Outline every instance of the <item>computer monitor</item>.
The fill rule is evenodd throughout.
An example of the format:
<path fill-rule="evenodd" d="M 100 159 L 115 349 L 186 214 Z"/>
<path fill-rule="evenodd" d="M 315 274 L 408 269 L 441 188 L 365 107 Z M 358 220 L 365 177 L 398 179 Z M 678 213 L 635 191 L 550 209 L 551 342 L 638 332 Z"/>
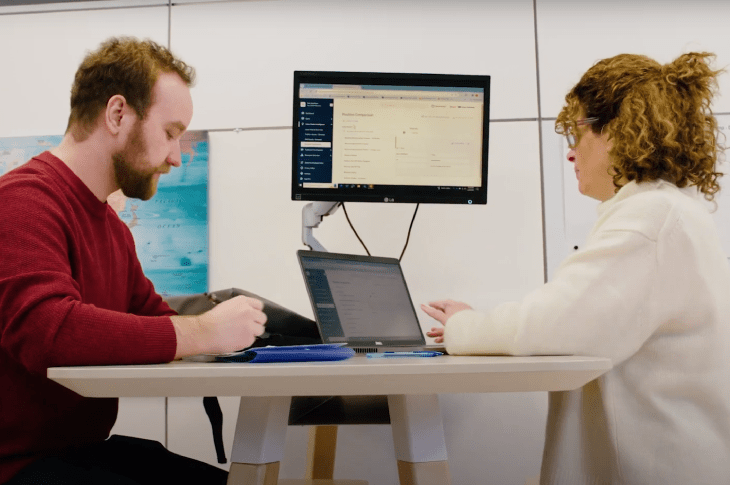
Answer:
<path fill-rule="evenodd" d="M 420 74 L 312 71 L 294 71 L 292 167 L 292 200 L 361 202 L 487 204 L 490 75 Z"/>

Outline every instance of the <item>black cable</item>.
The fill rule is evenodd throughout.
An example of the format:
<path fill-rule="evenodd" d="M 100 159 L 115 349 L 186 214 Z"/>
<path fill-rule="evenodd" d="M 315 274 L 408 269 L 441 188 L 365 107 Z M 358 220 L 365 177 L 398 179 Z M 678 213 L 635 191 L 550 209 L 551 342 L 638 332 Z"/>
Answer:
<path fill-rule="evenodd" d="M 399 258 L 399 261 L 401 261 L 406 249 L 407 248 L 411 233 L 411 231 L 420 204 L 417 204 L 410 224 L 405 244 L 401 254 Z"/>
<path fill-rule="evenodd" d="M 216 396 L 202 398 L 205 411 L 209 418 L 212 427 L 213 439 L 218 463 L 223 464 L 227 463 L 223 441 L 222 430 L 223 420 L 223 416 L 219 402 Z"/>
<path fill-rule="evenodd" d="M 370 252 L 363 241 L 358 234 L 353 225 L 346 210 L 344 201 L 340 203 L 342 208 L 345 215 L 347 221 L 357 238 L 365 250 L 368 256 L 371 256 Z M 412 229 L 420 204 L 416 204 L 416 207 L 413 214 L 409 227 L 405 244 L 399 259 L 400 262 L 403 257 L 409 242 Z"/>
<path fill-rule="evenodd" d="M 346 218 L 348 223 L 356 236 L 364 248 L 368 256 L 372 256 L 371 255 L 368 249 L 358 234 L 353 225 L 351 222 L 346 210 L 344 202 L 341 202 L 341 205 Z"/>

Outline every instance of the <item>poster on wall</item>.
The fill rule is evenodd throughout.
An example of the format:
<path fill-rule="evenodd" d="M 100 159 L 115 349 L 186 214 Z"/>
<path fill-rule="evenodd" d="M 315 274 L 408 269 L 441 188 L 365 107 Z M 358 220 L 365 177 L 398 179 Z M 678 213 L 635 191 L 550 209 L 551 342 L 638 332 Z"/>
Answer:
<path fill-rule="evenodd" d="M 153 283 L 158 293 L 163 296 L 187 295 L 207 291 L 209 259 L 208 242 L 208 181 L 209 147 L 208 134 L 204 131 L 186 132 L 181 141 L 181 166 L 172 168 L 169 174 L 160 177 L 156 195 L 148 201 L 128 198 L 119 191 L 112 194 L 107 200 L 133 234 L 138 256 L 145 274 Z M 58 145 L 63 136 L 32 136 L 28 137 L 0 138 L 0 175 L 5 173 L 23 164 L 31 158 Z"/>

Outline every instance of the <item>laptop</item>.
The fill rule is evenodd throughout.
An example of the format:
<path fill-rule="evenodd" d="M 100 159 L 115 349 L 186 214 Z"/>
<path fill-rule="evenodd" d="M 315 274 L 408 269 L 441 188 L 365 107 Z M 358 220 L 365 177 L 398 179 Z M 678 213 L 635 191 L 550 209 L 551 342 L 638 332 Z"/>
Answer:
<path fill-rule="evenodd" d="M 303 250 L 299 250 L 297 254 L 316 321 L 323 343 L 343 345 L 352 348 L 358 353 L 371 353 L 399 351 L 434 350 L 444 352 L 443 345 L 427 345 L 420 326 L 398 259 Z"/>

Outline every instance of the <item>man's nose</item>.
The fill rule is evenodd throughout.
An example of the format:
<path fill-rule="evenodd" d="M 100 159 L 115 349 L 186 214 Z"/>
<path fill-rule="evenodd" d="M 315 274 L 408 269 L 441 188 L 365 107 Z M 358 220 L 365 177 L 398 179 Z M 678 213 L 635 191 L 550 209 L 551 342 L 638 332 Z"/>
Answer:
<path fill-rule="evenodd" d="M 178 140 L 175 144 L 175 146 L 170 154 L 167 159 L 167 163 L 175 167 L 181 166 L 181 150 L 180 145 Z"/>

